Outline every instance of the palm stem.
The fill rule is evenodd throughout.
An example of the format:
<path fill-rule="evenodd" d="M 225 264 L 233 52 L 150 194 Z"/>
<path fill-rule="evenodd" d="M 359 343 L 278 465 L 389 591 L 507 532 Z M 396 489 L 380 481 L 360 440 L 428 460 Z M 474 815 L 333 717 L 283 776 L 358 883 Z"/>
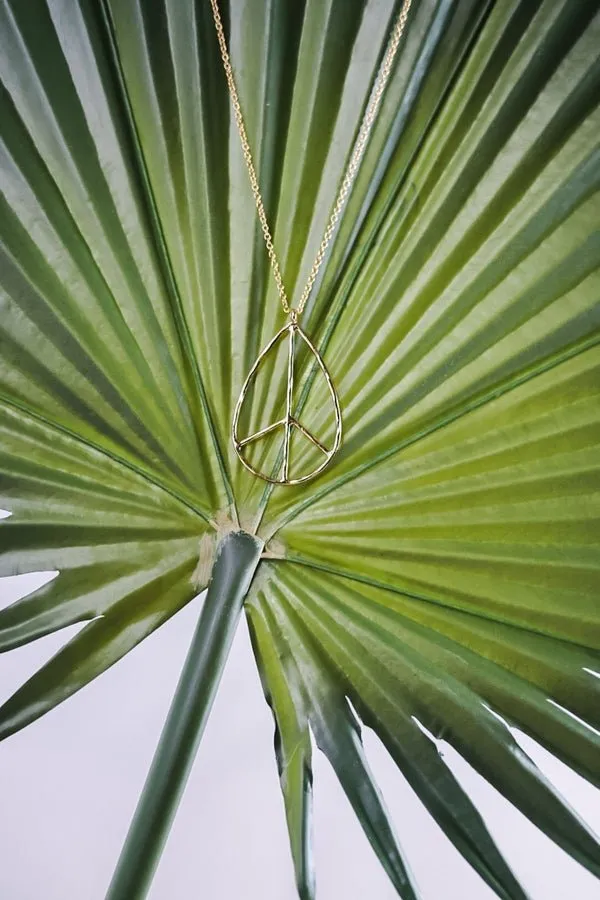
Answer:
<path fill-rule="evenodd" d="M 114 875 L 105 900 L 142 900 L 147 894 L 190 771 L 233 639 L 245 597 L 258 564 L 263 545 L 260 540 L 246 533 L 232 533 L 224 537 L 219 545 L 207 594 L 165 725 Z"/>

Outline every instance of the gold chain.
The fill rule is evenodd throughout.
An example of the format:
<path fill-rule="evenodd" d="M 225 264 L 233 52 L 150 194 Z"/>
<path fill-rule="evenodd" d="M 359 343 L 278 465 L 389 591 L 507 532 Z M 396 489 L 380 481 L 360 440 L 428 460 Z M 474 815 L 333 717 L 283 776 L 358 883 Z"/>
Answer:
<path fill-rule="evenodd" d="M 222 59 L 236 123 L 239 132 L 243 154 L 247 169 L 261 227 L 282 306 L 286 314 L 291 314 L 294 322 L 303 312 L 333 236 L 347 198 L 354 181 L 385 90 L 406 24 L 412 0 L 405 0 L 394 25 L 385 54 L 379 69 L 349 162 L 321 243 L 296 309 L 291 308 L 286 292 L 266 215 L 244 122 L 217 0 L 210 0 Z"/>

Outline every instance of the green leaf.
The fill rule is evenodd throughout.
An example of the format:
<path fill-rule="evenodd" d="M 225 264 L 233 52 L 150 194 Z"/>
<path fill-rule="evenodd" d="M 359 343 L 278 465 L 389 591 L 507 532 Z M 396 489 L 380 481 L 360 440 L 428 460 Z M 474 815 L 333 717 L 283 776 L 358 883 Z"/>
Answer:
<path fill-rule="evenodd" d="M 275 747 L 281 786 L 285 803 L 287 822 L 299 896 L 303 900 L 313 900 L 315 894 L 314 873 L 311 847 L 312 833 L 312 752 L 308 719 L 304 706 L 295 695 L 295 684 L 289 683 L 274 634 L 259 602 L 247 605 L 247 613 L 252 643 L 266 699 L 272 709 L 275 721 Z"/>
<path fill-rule="evenodd" d="M 10 735 L 88 683 L 159 626 L 207 584 L 218 542 L 241 529 L 266 544 L 247 606 L 255 656 L 276 726 L 276 749 L 299 895 L 314 898 L 310 824 L 312 733 L 333 767 L 376 852 L 402 897 L 417 895 L 362 749 L 359 718 L 376 731 L 417 795 L 465 858 L 504 900 L 525 897 L 476 808 L 441 757 L 436 743 L 446 741 L 567 852 L 597 873 L 599 844 L 523 753 L 499 715 L 599 787 L 600 519 L 600 201 L 600 3 L 563 0 L 422 0 L 415 2 L 366 152 L 301 324 L 323 357 L 340 399 L 345 430 L 341 449 L 321 478 L 297 488 L 267 488 L 240 466 L 230 439 L 231 418 L 245 375 L 283 322 L 230 104 L 208 1 L 200 0 L 1 1 L 0 6 L 0 507 L 12 514 L 0 523 L 0 576 L 44 570 L 59 572 L 52 581 L 0 612 L 0 650 L 7 651 L 78 622 L 82 630 L 0 708 L 0 736 Z M 297 301 L 319 245 L 399 6 L 396 0 L 266 0 L 249 4 L 220 0 L 240 101 L 288 296 Z M 272 355 L 244 411 L 249 429 L 276 420 L 285 398 L 285 359 Z M 297 353 L 295 413 L 317 435 L 326 431 L 327 395 L 306 353 Z"/>
<path fill-rule="evenodd" d="M 105 671 L 161 625 L 198 593 L 189 580 L 197 560 L 188 552 L 186 562 L 175 566 L 165 574 L 148 581 L 140 590 L 128 592 L 106 613 L 88 624 L 0 707 L 0 740 L 17 731 L 47 712 Z"/>
<path fill-rule="evenodd" d="M 392 826 L 378 789 L 369 770 L 364 754 L 358 724 L 336 682 L 281 608 L 274 614 L 263 604 L 262 610 L 259 601 L 257 613 L 251 606 L 249 623 L 254 624 L 256 618 L 262 618 L 262 641 L 268 644 L 265 653 L 269 654 L 268 640 L 274 646 L 291 694 L 291 702 L 304 720 L 302 741 L 308 739 L 308 727 L 313 732 L 318 746 L 328 758 L 370 842 L 400 895 L 407 900 L 417 900 L 418 895 L 410 874 L 406 867 Z M 296 860 L 297 881 L 302 885 L 302 872 Z M 297 828 L 290 828 L 293 847 L 297 836 Z M 288 798 L 288 823 L 293 812 Z M 255 642 L 260 650 L 261 645 L 257 640 L 255 630 Z M 265 638 L 265 630 L 271 633 Z M 277 722 L 277 706 L 274 710 Z M 284 709 L 282 719 L 286 721 Z"/>
<path fill-rule="evenodd" d="M 385 722 L 385 709 L 393 697 L 405 722 L 415 718 L 437 737 L 448 741 L 485 777 L 539 827 L 598 875 L 598 841 L 587 827 L 569 810 L 514 740 L 509 732 L 493 715 L 481 698 L 439 665 L 432 665 L 431 637 L 421 629 L 407 626 L 399 615 L 372 615 L 364 594 L 340 583 L 324 582 L 322 576 L 304 574 L 302 590 L 297 587 L 297 579 L 272 577 L 275 586 L 281 578 L 286 594 L 278 600 L 293 597 L 310 628 L 330 655 L 337 654 L 334 658 L 346 680 L 345 690 L 356 693 L 355 699 L 371 721 L 384 720 L 382 740 L 389 727 Z M 365 680 L 378 685 L 383 694 L 368 703 L 361 690 Z M 590 740 L 597 754 L 600 749 L 600 738 L 590 730 Z M 410 745 L 410 740 L 402 739 L 403 747 Z M 386 628 L 377 619 L 385 619 Z M 296 586 L 290 593 L 290 582 Z M 340 644 L 344 649 L 340 658 Z"/>

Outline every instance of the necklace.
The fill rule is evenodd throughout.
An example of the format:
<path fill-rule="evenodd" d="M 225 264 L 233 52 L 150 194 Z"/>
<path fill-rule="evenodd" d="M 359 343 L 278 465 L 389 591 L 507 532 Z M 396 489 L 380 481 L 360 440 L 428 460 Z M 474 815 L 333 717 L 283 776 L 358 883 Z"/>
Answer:
<path fill-rule="evenodd" d="M 319 248 L 297 306 L 292 306 L 284 286 L 280 268 L 262 199 L 239 100 L 217 0 L 210 0 L 221 55 L 234 115 L 265 244 L 282 307 L 289 320 L 260 353 L 245 379 L 235 409 L 232 422 L 232 442 L 240 461 L 252 474 L 274 484 L 295 485 L 308 481 L 322 472 L 329 464 L 341 445 L 342 435 L 342 418 L 338 396 L 330 375 L 320 354 L 301 327 L 299 322 L 334 234 L 347 198 L 354 181 L 384 93 L 407 21 L 411 0 L 404 1 L 393 27 L 384 56 L 371 91 L 367 107 L 355 142 L 354 147 Z M 240 415 L 249 390 L 262 363 L 279 342 L 288 340 L 286 402 L 284 416 L 271 424 L 245 437 L 240 436 Z M 328 447 L 303 425 L 293 414 L 295 346 L 303 342 L 317 364 L 326 382 L 335 419 L 335 434 L 332 445 Z M 247 456 L 248 445 L 282 429 L 283 441 L 276 474 L 266 474 L 252 465 Z M 295 428 L 319 450 L 323 458 L 310 472 L 292 477 L 290 458 L 290 438 Z"/>

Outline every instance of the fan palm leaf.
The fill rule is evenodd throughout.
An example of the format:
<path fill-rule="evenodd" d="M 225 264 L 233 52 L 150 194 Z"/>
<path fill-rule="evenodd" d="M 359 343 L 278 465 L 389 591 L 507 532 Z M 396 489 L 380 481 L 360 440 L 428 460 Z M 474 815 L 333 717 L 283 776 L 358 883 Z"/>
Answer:
<path fill-rule="evenodd" d="M 331 371 L 342 406 L 345 436 L 338 455 L 318 480 L 296 487 L 272 487 L 240 466 L 230 439 L 232 414 L 243 380 L 258 354 L 283 324 L 233 119 L 208 0 L 0 0 L 0 505 L 12 514 L 0 524 L 0 575 L 57 570 L 55 579 L 0 613 L 0 648 L 6 651 L 78 622 L 81 630 L 0 708 L 0 738 L 21 729 L 101 674 L 209 585 L 194 644 L 201 662 L 188 661 L 181 685 L 195 684 L 197 706 L 174 705 L 140 809 L 160 817 L 162 836 L 143 865 L 143 816 L 140 812 L 110 897 L 143 896 L 180 789 L 163 767 L 169 752 L 187 772 L 243 602 L 257 664 L 276 725 L 276 749 L 299 895 L 315 896 L 310 846 L 311 734 L 331 764 L 381 863 L 404 900 L 420 896 L 362 749 L 360 721 L 374 729 L 413 789 L 452 842 L 502 899 L 526 897 L 475 807 L 437 750 L 442 738 L 553 840 L 590 870 L 600 875 L 600 845 L 514 739 L 507 723 L 521 729 L 594 784 L 600 785 L 598 556 L 600 403 L 600 5 L 559 0 L 422 0 L 413 4 L 396 66 L 321 278 L 301 321 Z M 398 4 L 391 0 L 236 0 L 222 5 L 243 111 L 289 296 L 302 288 L 334 201 Z M 284 359 L 268 358 L 244 411 L 247 428 L 275 420 L 285 396 Z M 314 433 L 328 433 L 328 394 L 307 354 L 298 353 L 298 410 Z M 295 432 L 290 453 L 296 464 L 311 468 L 320 455 Z M 275 465 L 278 448 L 266 441 L 253 450 L 262 469 Z M 196 718 L 195 730 L 179 728 L 187 713 Z"/>

